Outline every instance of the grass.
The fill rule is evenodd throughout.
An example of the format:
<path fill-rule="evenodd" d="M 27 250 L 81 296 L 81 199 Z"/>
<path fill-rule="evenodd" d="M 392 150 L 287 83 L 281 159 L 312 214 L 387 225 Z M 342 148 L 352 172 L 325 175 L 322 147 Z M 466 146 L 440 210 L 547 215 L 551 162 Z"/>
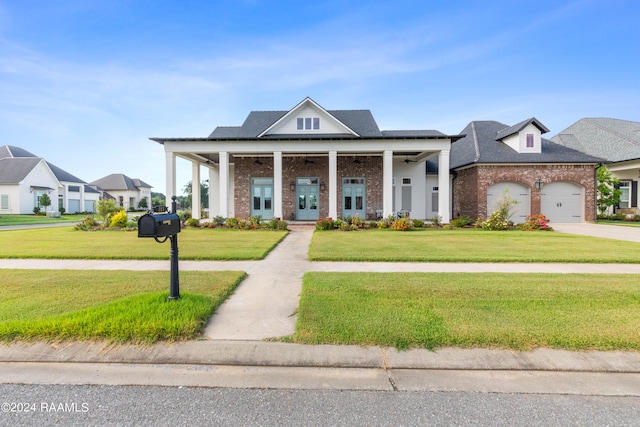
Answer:
<path fill-rule="evenodd" d="M 0 301 L 0 340 L 7 342 L 15 340 L 43 340 L 50 341 L 73 340 L 105 340 L 111 342 L 151 343 L 161 340 L 173 341 L 197 338 L 208 319 L 218 306 L 229 296 L 246 273 L 233 271 L 215 272 L 180 272 L 181 299 L 168 302 L 169 272 L 158 272 L 46 270 L 0 270 L 0 280 L 3 284 L 3 297 Z"/>
<path fill-rule="evenodd" d="M 137 232 L 115 231 L 77 231 L 70 227 L 56 227 L 52 228 L 0 231 L 0 258 L 88 259 L 124 259 L 161 260 L 169 258 L 170 241 L 160 244 L 153 239 L 137 237 Z M 286 235 L 287 231 L 243 231 L 227 229 L 201 229 L 185 228 L 178 235 L 179 258 L 183 260 L 254 260 L 264 258 Z"/>
<path fill-rule="evenodd" d="M 404 262 L 517 262 L 560 263 L 640 263 L 640 244 L 638 243 L 552 232 L 498 231 L 487 231 L 475 229 L 456 229 L 450 230 L 430 229 L 403 232 L 384 230 L 371 230 L 355 232 L 323 231 L 314 233 L 309 253 L 309 259 L 316 261 L 381 261 Z"/>
<path fill-rule="evenodd" d="M 640 350 L 640 285 L 635 277 L 627 275 L 449 273 L 312 273 L 305 274 L 295 335 L 289 339 L 297 343 L 314 344 L 343 344 L 393 346 L 402 349 L 414 347 L 434 348 L 446 346 L 500 348 L 523 350 L 538 347 L 562 348 L 572 350 Z"/>
<path fill-rule="evenodd" d="M 63 215 L 58 218 L 49 217 L 38 215 L 0 215 L 0 226 L 21 225 L 47 224 L 71 222 L 78 222 L 85 218 L 88 215 L 79 215 L 74 214 L 70 215 Z"/>
<path fill-rule="evenodd" d="M 636 221 L 629 221 L 607 220 L 598 220 L 595 224 L 610 225 L 621 226 L 636 227 L 640 227 L 640 222 Z"/>

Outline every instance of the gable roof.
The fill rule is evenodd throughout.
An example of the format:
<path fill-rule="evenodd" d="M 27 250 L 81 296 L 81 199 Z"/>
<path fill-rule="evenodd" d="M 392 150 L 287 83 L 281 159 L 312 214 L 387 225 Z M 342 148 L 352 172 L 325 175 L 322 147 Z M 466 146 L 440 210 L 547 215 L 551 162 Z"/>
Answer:
<path fill-rule="evenodd" d="M 611 162 L 640 159 L 640 122 L 629 121 L 609 118 L 583 118 L 558 134 L 550 139 L 555 143 L 595 156 L 601 157 Z"/>
<path fill-rule="evenodd" d="M 44 160 L 30 152 L 19 147 L 8 145 L 0 147 L 0 159 L 12 161 L 4 164 L 6 169 L 11 162 L 16 162 L 19 159 L 31 159 Z M 60 183 L 64 181 L 85 184 L 87 183 L 68 172 L 60 168 L 45 160 L 46 161 L 45 162 L 56 177 Z M 14 167 L 18 169 L 23 167 L 29 162 L 18 162 L 21 164 Z M 36 161 L 33 165 L 34 167 L 37 163 Z"/>
<path fill-rule="evenodd" d="M 23 181 L 30 172 L 43 160 L 39 158 L 35 157 L 14 158 L 10 157 L 7 157 L 0 159 L 0 184 L 17 184 Z"/>
<path fill-rule="evenodd" d="M 467 135 L 451 145 L 450 164 L 452 169 L 474 164 L 517 163 L 601 163 L 604 159 L 588 155 L 543 138 L 541 153 L 518 153 L 498 139 L 505 137 L 516 128 L 522 129 L 536 119 L 529 119 L 511 127 L 496 121 L 474 121 L 468 124 L 461 133 Z"/>
<path fill-rule="evenodd" d="M 501 140 L 505 138 L 521 131 L 530 124 L 532 124 L 540 130 L 542 134 L 549 132 L 549 130 L 540 122 L 534 117 L 532 117 L 510 127 L 505 128 L 497 133 L 496 139 Z"/>
<path fill-rule="evenodd" d="M 102 178 L 101 178 L 90 183 L 90 185 L 94 185 L 103 190 L 108 191 L 138 191 L 142 187 L 152 188 L 152 186 L 138 179 L 133 179 L 123 174 L 111 174 Z"/>

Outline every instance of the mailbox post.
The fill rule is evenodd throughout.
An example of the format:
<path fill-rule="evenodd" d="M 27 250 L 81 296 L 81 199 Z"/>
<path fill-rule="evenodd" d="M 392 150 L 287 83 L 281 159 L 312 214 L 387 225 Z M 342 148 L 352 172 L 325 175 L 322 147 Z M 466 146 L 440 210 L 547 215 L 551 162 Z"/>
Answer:
<path fill-rule="evenodd" d="M 178 239 L 177 235 L 180 231 L 180 219 L 176 212 L 177 210 L 176 196 L 172 196 L 172 213 L 156 214 L 147 213 L 138 219 L 138 238 L 154 238 L 158 243 L 163 243 L 169 238 L 171 242 L 170 257 L 170 291 L 169 300 L 176 300 L 180 298 L 179 283 L 178 254 Z"/>

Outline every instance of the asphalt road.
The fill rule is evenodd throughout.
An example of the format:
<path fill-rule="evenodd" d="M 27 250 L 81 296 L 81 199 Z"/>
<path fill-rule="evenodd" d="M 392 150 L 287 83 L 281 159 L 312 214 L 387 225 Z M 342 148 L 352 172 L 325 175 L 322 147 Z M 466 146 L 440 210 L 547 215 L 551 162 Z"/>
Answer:
<path fill-rule="evenodd" d="M 95 425 L 108 426 L 174 426 L 191 425 L 252 426 L 401 426 L 438 425 L 547 426 L 598 426 L 603 425 L 640 426 L 640 397 L 577 396 L 573 395 L 475 393 L 461 392 L 416 392 L 246 389 L 136 386 L 17 385 L 0 385 L 2 408 L 0 415 L 0 426 L 31 426 L 54 425 L 77 426 Z"/>

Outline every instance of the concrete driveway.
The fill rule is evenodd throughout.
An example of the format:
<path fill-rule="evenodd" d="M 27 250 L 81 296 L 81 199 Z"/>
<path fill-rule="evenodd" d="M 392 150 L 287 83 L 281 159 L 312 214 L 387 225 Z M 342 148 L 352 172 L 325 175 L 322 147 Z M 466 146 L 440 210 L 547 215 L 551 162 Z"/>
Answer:
<path fill-rule="evenodd" d="M 607 225 L 591 223 L 551 223 L 551 225 L 556 232 L 575 234 L 596 237 L 630 241 L 636 242 L 640 242 L 640 227 L 623 226 Z"/>

